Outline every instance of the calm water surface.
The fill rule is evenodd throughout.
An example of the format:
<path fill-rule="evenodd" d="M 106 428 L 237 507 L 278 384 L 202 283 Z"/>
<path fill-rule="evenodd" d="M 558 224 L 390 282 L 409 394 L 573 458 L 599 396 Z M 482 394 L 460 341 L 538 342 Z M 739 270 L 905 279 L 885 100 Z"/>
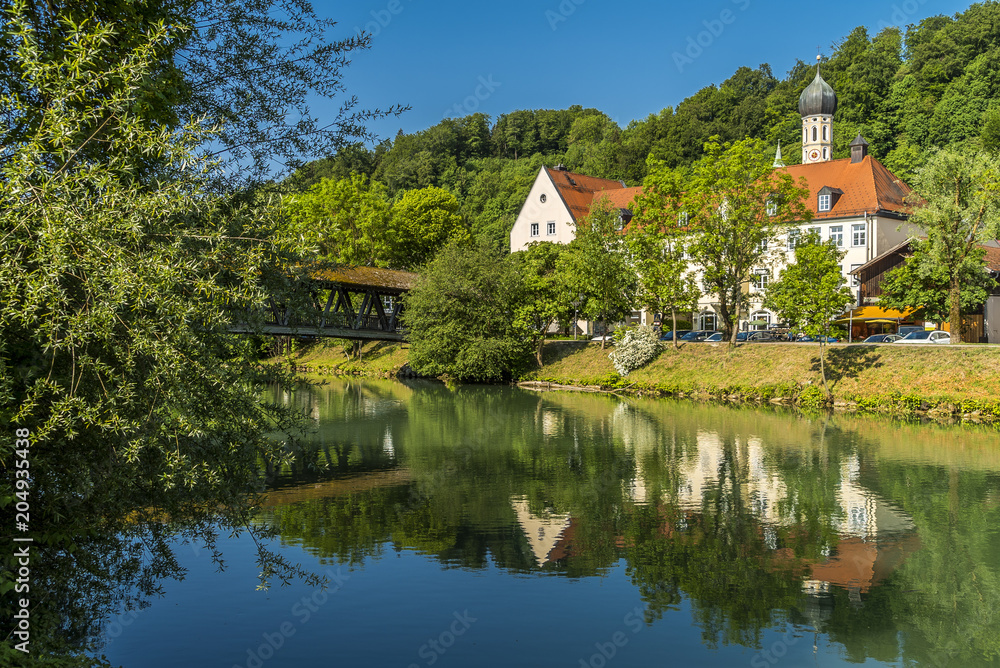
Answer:
<path fill-rule="evenodd" d="M 429 383 L 335 381 L 328 386 L 284 397 L 312 415 L 317 431 L 291 470 L 271 472 L 272 489 L 262 518 L 281 527 L 277 549 L 288 559 L 332 578 L 327 593 L 299 584 L 257 592 L 253 544 L 243 536 L 222 542 L 228 568 L 219 573 L 205 549 L 179 547 L 188 576 L 145 610 L 116 618 L 107 629 L 106 657 L 127 667 L 445 666 L 823 666 L 849 664 L 908 666 L 971 666 L 1000 664 L 1000 440 L 995 430 L 899 424 L 844 416 L 810 417 L 667 401 L 483 387 L 448 388 Z"/>

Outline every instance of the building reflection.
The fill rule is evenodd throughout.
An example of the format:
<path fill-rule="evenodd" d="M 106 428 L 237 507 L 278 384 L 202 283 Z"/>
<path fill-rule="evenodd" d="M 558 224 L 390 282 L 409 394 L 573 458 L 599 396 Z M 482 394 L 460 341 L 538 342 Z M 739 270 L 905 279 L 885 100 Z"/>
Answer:
<path fill-rule="evenodd" d="M 814 509 L 802 507 L 816 499 L 803 500 L 801 491 L 785 479 L 786 473 L 772 463 L 776 453 L 757 436 L 725 436 L 717 431 L 702 429 L 693 434 L 694 447 L 682 448 L 668 465 L 674 470 L 649 469 L 645 455 L 660 445 L 662 436 L 650 423 L 621 405 L 611 416 L 616 432 L 635 458 L 635 471 L 622 482 L 624 499 L 635 505 L 658 505 L 675 508 L 680 516 L 662 526 L 662 535 L 673 536 L 688 529 L 702 513 L 736 509 L 751 516 L 769 553 L 762 559 L 776 568 L 789 568 L 800 575 L 802 592 L 816 596 L 826 596 L 834 585 L 848 591 L 852 601 L 860 602 L 860 596 L 888 578 L 907 557 L 921 547 L 912 518 L 861 483 L 862 462 L 856 452 L 843 457 L 836 466 L 839 483 L 828 489 L 827 509 L 820 518 L 828 530 L 819 533 L 828 537 L 820 548 L 818 558 L 797 558 L 793 549 L 782 545 L 779 536 L 800 531 L 799 526 Z M 532 512 L 526 497 L 514 496 L 509 500 L 538 567 L 572 555 L 577 523 L 569 513 Z M 561 431 L 547 410 L 542 418 L 547 437 Z M 664 485 L 664 478 L 677 480 L 674 485 Z"/>

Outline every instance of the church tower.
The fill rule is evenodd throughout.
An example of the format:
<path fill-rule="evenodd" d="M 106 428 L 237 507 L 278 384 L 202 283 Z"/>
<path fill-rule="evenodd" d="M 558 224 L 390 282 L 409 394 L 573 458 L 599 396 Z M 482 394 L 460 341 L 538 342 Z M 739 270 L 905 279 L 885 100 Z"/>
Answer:
<path fill-rule="evenodd" d="M 832 120 L 837 107 L 837 98 L 832 88 L 821 76 L 817 65 L 816 75 L 813 81 L 802 93 L 799 100 L 799 109 L 802 120 L 803 135 L 802 148 L 802 163 L 806 164 L 829 161 L 832 157 Z"/>

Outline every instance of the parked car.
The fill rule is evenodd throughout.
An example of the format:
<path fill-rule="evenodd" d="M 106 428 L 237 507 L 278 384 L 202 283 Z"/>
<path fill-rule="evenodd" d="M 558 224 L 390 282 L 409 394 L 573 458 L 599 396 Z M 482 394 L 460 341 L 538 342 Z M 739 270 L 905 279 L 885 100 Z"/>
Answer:
<path fill-rule="evenodd" d="M 594 342 L 600 342 L 605 339 L 609 345 L 614 342 L 614 337 L 612 333 L 608 333 L 603 335 L 598 335 L 590 339 Z"/>
<path fill-rule="evenodd" d="M 951 344 L 950 333 L 938 330 L 922 330 L 911 332 L 902 338 L 894 342 L 896 344 Z"/>
<path fill-rule="evenodd" d="M 696 331 L 691 331 L 684 335 L 680 340 L 686 342 L 703 342 L 718 332 L 711 330 L 694 330 Z"/>
<path fill-rule="evenodd" d="M 884 333 L 882 334 L 878 334 L 872 335 L 866 338 L 862 343 L 892 343 L 903 337 L 897 334 L 888 334 Z"/>
<path fill-rule="evenodd" d="M 761 331 L 756 331 L 746 332 L 745 340 L 748 342 L 775 342 L 779 340 L 775 333 L 767 330 L 763 330 Z M 738 339 L 739 341 L 739 334 Z"/>
<path fill-rule="evenodd" d="M 673 341 L 673 329 L 659 336 L 661 341 Z M 693 330 L 677 330 L 677 337 L 679 341 L 683 336 L 691 332 Z"/>
<path fill-rule="evenodd" d="M 717 331 L 711 336 L 705 340 L 705 342 L 712 343 L 724 342 L 723 336 L 723 332 Z M 745 342 L 749 333 L 750 332 L 737 332 L 737 342 Z M 728 343 L 728 338 L 724 340 Z"/>
<path fill-rule="evenodd" d="M 803 335 L 796 340 L 796 342 L 819 342 L 823 340 L 827 343 L 835 343 L 839 340 L 835 337 L 829 336 L 825 337 L 819 336 L 813 336 Z"/>
<path fill-rule="evenodd" d="M 922 326 L 899 326 L 896 334 L 902 338 L 913 332 L 931 331 L 933 330 L 926 330 L 926 328 Z"/>

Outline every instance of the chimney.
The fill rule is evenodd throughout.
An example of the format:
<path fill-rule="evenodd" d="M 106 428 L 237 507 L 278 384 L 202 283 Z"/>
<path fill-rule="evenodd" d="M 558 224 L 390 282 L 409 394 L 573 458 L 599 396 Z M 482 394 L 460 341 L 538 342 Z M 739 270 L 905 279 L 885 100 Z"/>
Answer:
<path fill-rule="evenodd" d="M 561 163 L 557 165 L 553 168 L 557 171 L 568 171 L 565 165 Z"/>
<path fill-rule="evenodd" d="M 850 143 L 851 155 L 851 162 L 852 164 L 861 162 L 868 155 L 868 143 L 860 134 Z"/>

